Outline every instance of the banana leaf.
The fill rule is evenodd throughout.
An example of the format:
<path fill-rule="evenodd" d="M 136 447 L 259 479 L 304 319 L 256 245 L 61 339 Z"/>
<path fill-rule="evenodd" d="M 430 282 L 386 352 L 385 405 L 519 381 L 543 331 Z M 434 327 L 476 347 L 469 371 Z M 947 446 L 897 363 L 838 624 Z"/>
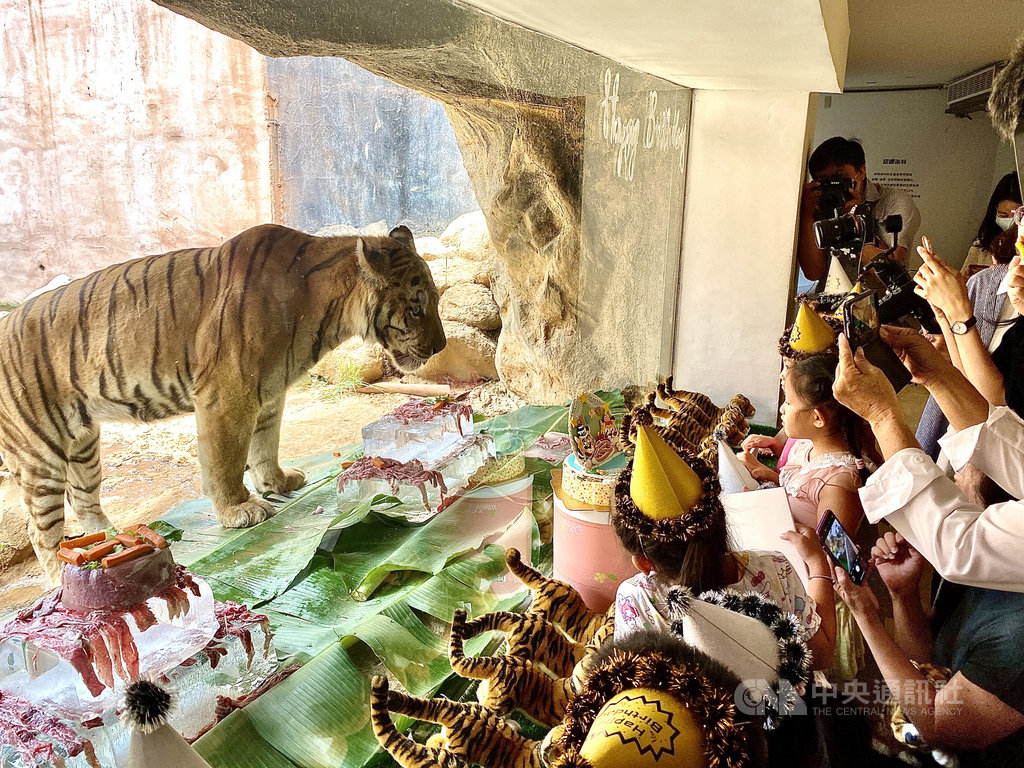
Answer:
<path fill-rule="evenodd" d="M 369 725 L 369 681 L 365 671 L 359 670 L 341 645 L 335 642 L 301 669 L 240 712 L 245 718 L 236 718 L 234 714 L 194 744 L 195 749 L 215 768 L 287 767 L 289 763 L 269 763 L 275 755 L 283 757 L 299 768 L 337 768 L 341 766 L 361 766 L 379 749 Z"/>
<path fill-rule="evenodd" d="M 337 502 L 333 479 L 327 478 L 283 506 L 273 518 L 232 538 L 212 552 L 193 562 L 189 568 L 208 580 L 216 597 L 257 605 L 282 593 L 309 564 L 324 534 L 335 518 L 325 510 Z M 314 514 L 318 507 L 324 507 L 324 512 Z"/>
<path fill-rule="evenodd" d="M 566 432 L 567 411 L 565 407 L 557 406 L 527 406 L 511 413 L 494 417 L 477 423 L 476 430 L 491 435 L 495 441 L 495 449 L 498 455 L 507 455 L 521 452 L 529 447 L 543 434 L 550 431 Z"/>

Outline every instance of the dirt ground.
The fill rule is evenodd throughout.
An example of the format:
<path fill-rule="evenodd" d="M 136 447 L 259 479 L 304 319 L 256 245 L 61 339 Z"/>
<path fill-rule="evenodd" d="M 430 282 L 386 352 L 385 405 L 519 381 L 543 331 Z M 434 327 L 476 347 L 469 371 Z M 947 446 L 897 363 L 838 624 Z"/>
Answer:
<path fill-rule="evenodd" d="M 103 424 L 101 435 L 103 476 L 101 499 L 105 513 L 112 522 L 121 527 L 154 519 L 182 502 L 202 497 L 195 419 L 190 415 L 151 424 Z M 361 441 L 360 428 L 409 399 L 405 395 L 338 393 L 315 386 L 295 388 L 288 393 L 282 428 L 280 455 L 283 460 L 316 454 Z M 34 556 L 29 552 L 28 559 L 0 570 L 0 612 L 29 603 L 50 588 Z M 69 509 L 67 520 L 67 534 L 79 533 L 81 529 Z M 8 491 L 5 477 L 0 483 L 0 492 Z M 8 503 L 14 494 L 6 493 Z"/>

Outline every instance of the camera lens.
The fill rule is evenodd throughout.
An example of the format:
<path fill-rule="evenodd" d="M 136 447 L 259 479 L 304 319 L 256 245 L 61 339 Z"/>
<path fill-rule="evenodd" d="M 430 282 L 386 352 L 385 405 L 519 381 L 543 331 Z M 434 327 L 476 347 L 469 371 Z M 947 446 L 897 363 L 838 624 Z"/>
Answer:
<path fill-rule="evenodd" d="M 857 217 L 846 215 L 837 218 L 818 221 L 813 226 L 815 241 L 818 248 L 823 249 L 840 246 L 853 242 L 858 239 L 860 229 Z"/>

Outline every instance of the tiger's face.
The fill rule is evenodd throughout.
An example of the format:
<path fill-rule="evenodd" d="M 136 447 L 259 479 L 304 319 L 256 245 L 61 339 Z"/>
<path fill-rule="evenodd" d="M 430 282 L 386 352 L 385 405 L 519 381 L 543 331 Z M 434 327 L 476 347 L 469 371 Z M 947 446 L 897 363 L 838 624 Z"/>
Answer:
<path fill-rule="evenodd" d="M 395 249 L 374 253 L 361 253 L 361 267 L 375 272 L 384 277 L 372 321 L 373 333 L 399 369 L 407 372 L 417 369 L 446 346 L 446 338 L 438 310 L 439 294 L 427 264 L 416 252 L 412 234 L 408 228 L 401 226 L 391 231 L 389 236 L 395 243 Z M 382 263 L 386 256 L 387 264 Z"/>

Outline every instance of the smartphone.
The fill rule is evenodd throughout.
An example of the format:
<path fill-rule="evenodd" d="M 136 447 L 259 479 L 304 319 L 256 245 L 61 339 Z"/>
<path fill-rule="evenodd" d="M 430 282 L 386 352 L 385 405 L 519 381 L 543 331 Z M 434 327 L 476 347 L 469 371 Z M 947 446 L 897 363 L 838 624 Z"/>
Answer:
<path fill-rule="evenodd" d="M 843 314 L 844 330 L 853 351 L 862 347 L 865 356 L 870 362 L 881 369 L 898 393 L 911 382 L 911 375 L 894 351 L 881 339 L 877 292 L 873 290 L 868 290 L 849 299 L 843 304 Z"/>
<path fill-rule="evenodd" d="M 832 510 L 827 510 L 818 525 L 817 534 L 823 548 L 832 561 L 846 572 L 854 583 L 860 585 L 864 580 L 868 571 L 868 564 L 864 559 L 859 548 L 837 518 Z"/>
<path fill-rule="evenodd" d="M 844 330 L 853 350 L 865 345 L 873 339 L 878 337 L 880 324 L 878 312 L 877 293 L 870 289 L 847 300 L 843 307 L 844 319 Z"/>

